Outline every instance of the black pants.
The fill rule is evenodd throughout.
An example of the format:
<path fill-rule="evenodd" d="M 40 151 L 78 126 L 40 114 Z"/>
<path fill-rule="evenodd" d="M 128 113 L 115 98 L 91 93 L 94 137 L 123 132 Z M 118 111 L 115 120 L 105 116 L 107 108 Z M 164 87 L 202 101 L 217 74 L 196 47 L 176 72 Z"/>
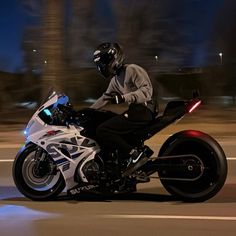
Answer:
<path fill-rule="evenodd" d="M 128 156 L 133 148 L 123 137 L 141 128 L 149 123 L 153 118 L 153 113 L 149 109 L 142 105 L 131 105 L 128 111 L 120 115 L 118 115 L 106 121 L 99 126 L 96 133 L 98 142 L 103 148 L 110 150 L 116 148 L 120 150 L 123 154 Z"/>

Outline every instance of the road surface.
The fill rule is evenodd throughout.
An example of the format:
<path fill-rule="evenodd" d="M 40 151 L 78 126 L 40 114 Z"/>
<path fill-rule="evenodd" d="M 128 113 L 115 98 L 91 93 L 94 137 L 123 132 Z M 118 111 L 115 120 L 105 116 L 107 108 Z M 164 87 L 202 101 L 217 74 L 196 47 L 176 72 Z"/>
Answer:
<path fill-rule="evenodd" d="M 226 183 L 222 190 L 213 198 L 205 202 L 191 204 L 177 201 L 164 190 L 157 179 L 152 179 L 148 184 L 140 184 L 138 187 L 138 192 L 130 195 L 116 196 L 108 199 L 97 196 L 85 195 L 76 200 L 64 197 L 48 202 L 34 202 L 26 198 L 19 193 L 15 187 L 11 175 L 12 161 L 19 147 L 24 142 L 18 134 L 11 134 L 11 143 L 7 140 L 1 142 L 0 147 L 0 236 L 7 236 L 22 235 L 26 236 L 47 235 L 53 236 L 76 235 L 92 236 L 97 235 L 109 236 L 114 235 L 148 235 L 146 236 L 157 235 L 212 235 L 217 236 L 221 235 L 236 236 L 236 128 L 234 124 L 230 124 L 225 127 L 218 123 L 214 126 L 203 124 L 187 124 L 169 128 L 164 132 L 162 132 L 147 142 L 156 152 L 167 137 L 178 130 L 191 128 L 202 130 L 211 134 L 220 142 L 228 158 L 229 171 Z"/>

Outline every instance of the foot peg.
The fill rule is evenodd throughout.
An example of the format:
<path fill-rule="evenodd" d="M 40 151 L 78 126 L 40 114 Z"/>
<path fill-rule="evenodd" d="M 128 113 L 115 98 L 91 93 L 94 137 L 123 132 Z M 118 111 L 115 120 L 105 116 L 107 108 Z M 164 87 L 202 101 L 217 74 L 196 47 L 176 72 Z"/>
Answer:
<path fill-rule="evenodd" d="M 150 177 L 148 176 L 147 175 L 145 172 L 141 172 L 141 173 L 137 175 L 136 179 L 137 183 L 145 183 L 150 181 Z"/>

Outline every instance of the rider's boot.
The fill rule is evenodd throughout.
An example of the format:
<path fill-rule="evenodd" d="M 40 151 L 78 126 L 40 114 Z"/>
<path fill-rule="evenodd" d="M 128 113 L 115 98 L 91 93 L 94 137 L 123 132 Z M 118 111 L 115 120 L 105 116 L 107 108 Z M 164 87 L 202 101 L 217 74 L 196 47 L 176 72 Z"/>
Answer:
<path fill-rule="evenodd" d="M 128 176 L 130 175 L 141 167 L 148 162 L 149 158 L 152 154 L 150 156 L 150 153 L 147 153 L 146 149 L 140 152 L 138 150 L 134 149 L 133 149 L 130 155 L 129 162 L 127 168 L 122 175 L 123 177 Z M 148 152 L 149 152 L 153 153 L 148 147 Z"/>

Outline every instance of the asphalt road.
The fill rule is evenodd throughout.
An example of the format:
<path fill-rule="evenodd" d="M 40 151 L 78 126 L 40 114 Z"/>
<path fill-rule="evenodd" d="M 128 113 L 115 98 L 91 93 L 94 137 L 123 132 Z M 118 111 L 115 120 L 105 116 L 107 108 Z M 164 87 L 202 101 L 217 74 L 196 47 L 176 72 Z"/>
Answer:
<path fill-rule="evenodd" d="M 177 201 L 164 190 L 157 179 L 152 179 L 148 184 L 140 184 L 138 187 L 138 192 L 130 195 L 125 195 L 117 196 L 107 199 L 103 197 L 87 195 L 82 196 L 76 200 L 63 197 L 54 201 L 46 202 L 34 202 L 26 198 L 19 193 L 15 187 L 11 175 L 12 161 L 22 140 L 20 139 L 14 143 L 3 143 L 0 146 L 0 236 L 5 236 L 22 235 L 26 236 L 45 235 L 82 235 L 86 236 L 103 235 L 103 236 L 110 235 L 156 235 L 212 235 L 217 236 L 221 235 L 236 236 L 236 136 L 233 136 L 236 130 L 234 124 L 224 128 L 219 132 L 220 125 L 217 125 L 217 129 L 209 125 L 205 126 L 190 124 L 196 129 L 200 129 L 213 135 L 220 143 L 223 147 L 228 159 L 229 169 L 228 177 L 225 185 L 221 191 L 213 198 L 203 203 L 185 203 Z M 175 132 L 175 128 L 172 127 L 164 132 L 148 141 L 148 144 L 157 152 L 162 143 L 171 133 Z M 176 129 L 184 129 L 187 127 L 176 127 Z M 230 130 L 230 134 L 226 132 Z"/>

